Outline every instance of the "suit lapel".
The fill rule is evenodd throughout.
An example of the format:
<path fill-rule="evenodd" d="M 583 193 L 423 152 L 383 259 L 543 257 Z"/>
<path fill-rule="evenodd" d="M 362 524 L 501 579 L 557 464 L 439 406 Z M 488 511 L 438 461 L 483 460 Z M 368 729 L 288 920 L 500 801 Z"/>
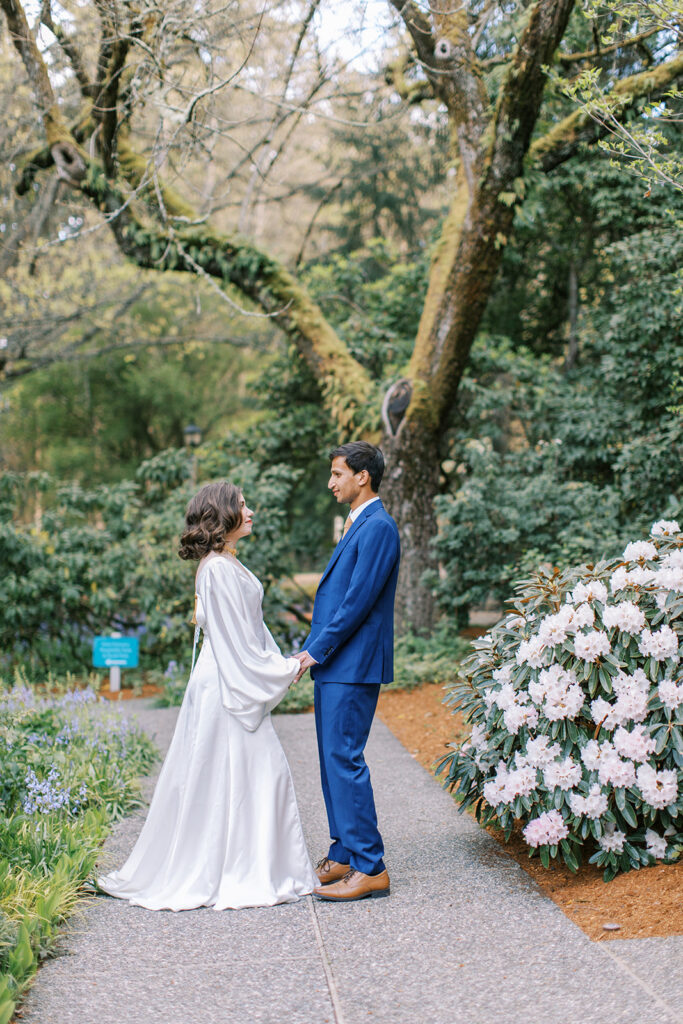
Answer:
<path fill-rule="evenodd" d="M 362 527 L 362 526 L 371 515 L 383 508 L 381 500 L 374 502 L 366 508 L 348 530 L 346 534 L 338 543 L 325 569 L 320 581 L 319 586 L 329 574 L 349 540 L 352 534 Z"/>

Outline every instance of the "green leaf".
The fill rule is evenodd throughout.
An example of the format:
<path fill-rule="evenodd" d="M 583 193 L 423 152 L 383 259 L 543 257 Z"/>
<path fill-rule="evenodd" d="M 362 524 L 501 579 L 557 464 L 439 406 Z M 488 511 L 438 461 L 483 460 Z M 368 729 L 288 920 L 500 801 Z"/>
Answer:
<path fill-rule="evenodd" d="M 623 817 L 631 827 L 636 828 L 637 826 L 637 820 L 635 812 L 630 803 L 625 802 L 623 808 L 619 808 Z"/>

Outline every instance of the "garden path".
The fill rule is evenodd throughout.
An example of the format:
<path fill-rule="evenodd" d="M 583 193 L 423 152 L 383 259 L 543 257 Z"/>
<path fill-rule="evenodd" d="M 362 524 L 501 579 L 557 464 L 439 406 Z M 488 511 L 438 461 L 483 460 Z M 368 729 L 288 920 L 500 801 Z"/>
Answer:
<path fill-rule="evenodd" d="M 492 1024 L 500 1019 L 510 1024 L 680 1024 L 683 1019 L 683 937 L 591 942 L 468 815 L 459 815 L 450 796 L 415 761 L 380 721 L 375 722 L 368 749 L 393 891 L 390 899 L 335 905 L 306 900 L 270 909 L 152 913 L 112 899 L 97 899 L 72 921 L 65 937 L 63 955 L 43 965 L 21 1015 L 22 1024 L 350 1024 L 375 1021 L 379 1024 Z M 309 848 L 314 859 L 325 851 L 326 831 L 318 775 L 313 715 L 276 716 L 275 722 L 292 767 Z M 178 711 L 152 708 L 145 702 L 126 702 L 124 713 L 134 711 L 165 750 Z M 122 862 L 142 822 L 139 816 L 123 821 L 105 847 L 104 868 Z"/>

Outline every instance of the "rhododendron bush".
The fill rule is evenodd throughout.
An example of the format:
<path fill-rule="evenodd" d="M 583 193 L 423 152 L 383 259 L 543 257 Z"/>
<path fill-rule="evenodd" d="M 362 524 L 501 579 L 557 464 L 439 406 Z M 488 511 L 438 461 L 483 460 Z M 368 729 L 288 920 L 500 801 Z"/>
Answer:
<path fill-rule="evenodd" d="M 650 540 L 628 544 L 621 559 L 560 571 L 541 572 L 519 585 L 512 612 L 473 645 L 476 652 L 464 662 L 462 679 L 450 691 L 446 701 L 464 714 L 472 726 L 470 738 L 443 758 L 438 771 L 446 773 L 445 785 L 457 790 L 462 809 L 473 806 L 482 824 L 497 823 L 508 840 L 517 820 L 532 854 L 537 850 L 545 867 L 558 855 L 575 872 L 584 857 L 604 868 L 605 881 L 622 871 L 676 858 L 683 848 L 683 676 L 681 664 L 683 624 L 683 537 L 677 522 L 661 520 L 653 525 Z"/>

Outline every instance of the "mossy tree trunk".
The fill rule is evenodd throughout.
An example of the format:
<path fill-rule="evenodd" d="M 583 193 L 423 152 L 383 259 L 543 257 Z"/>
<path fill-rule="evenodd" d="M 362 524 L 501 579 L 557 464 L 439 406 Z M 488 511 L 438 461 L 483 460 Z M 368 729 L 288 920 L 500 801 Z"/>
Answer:
<path fill-rule="evenodd" d="M 389 71 L 408 102 L 437 98 L 447 109 L 457 170 L 449 212 L 434 254 L 427 293 L 413 352 L 398 393 L 395 386 L 385 397 L 383 443 L 389 460 L 384 494 L 403 535 L 403 566 L 399 585 L 398 616 L 400 624 L 425 630 L 434 619 L 430 595 L 420 580 L 432 560 L 431 543 L 435 533 L 434 499 L 438 491 L 441 447 L 470 351 L 499 267 L 516 208 L 524 198 L 523 163 L 529 156 L 545 170 L 571 157 L 581 143 L 600 137 L 584 115 L 571 115 L 530 148 L 545 85 L 544 66 L 551 64 L 574 6 L 574 0 L 538 0 L 529 6 L 516 49 L 504 57 L 506 69 L 494 104 L 487 92 L 466 9 L 450 0 L 432 0 L 428 14 L 410 0 L 388 0 L 403 20 L 413 51 L 405 60 L 421 70 L 422 80 L 407 85 L 400 59 Z M 26 69 L 43 122 L 47 145 L 38 149 L 26 163 L 20 186 L 26 190 L 36 172 L 52 166 L 106 215 L 120 249 L 139 266 L 212 277 L 236 288 L 277 322 L 315 374 L 324 400 L 343 437 L 378 434 L 380 410 L 372 405 L 376 390 L 367 372 L 353 356 L 292 273 L 268 255 L 242 239 L 221 234 L 201 222 L 191 204 L 164 185 L 146 159 L 135 152 L 128 133 L 136 91 L 128 86 L 135 69 L 129 54 L 130 39 L 145 44 L 145 34 L 159 31 L 158 19 L 132 14 L 119 39 L 116 19 L 106 17 L 107 2 L 97 4 L 104 13 L 96 82 L 90 82 L 76 41 L 51 23 L 50 4 L 42 6 L 43 20 L 57 36 L 81 87 L 83 111 L 71 129 L 64 124 L 41 53 L 35 44 L 19 0 L 0 0 L 12 39 Z M 643 74 L 618 82 L 620 112 L 625 116 L 638 97 L 662 95 L 683 72 L 679 57 Z"/>

